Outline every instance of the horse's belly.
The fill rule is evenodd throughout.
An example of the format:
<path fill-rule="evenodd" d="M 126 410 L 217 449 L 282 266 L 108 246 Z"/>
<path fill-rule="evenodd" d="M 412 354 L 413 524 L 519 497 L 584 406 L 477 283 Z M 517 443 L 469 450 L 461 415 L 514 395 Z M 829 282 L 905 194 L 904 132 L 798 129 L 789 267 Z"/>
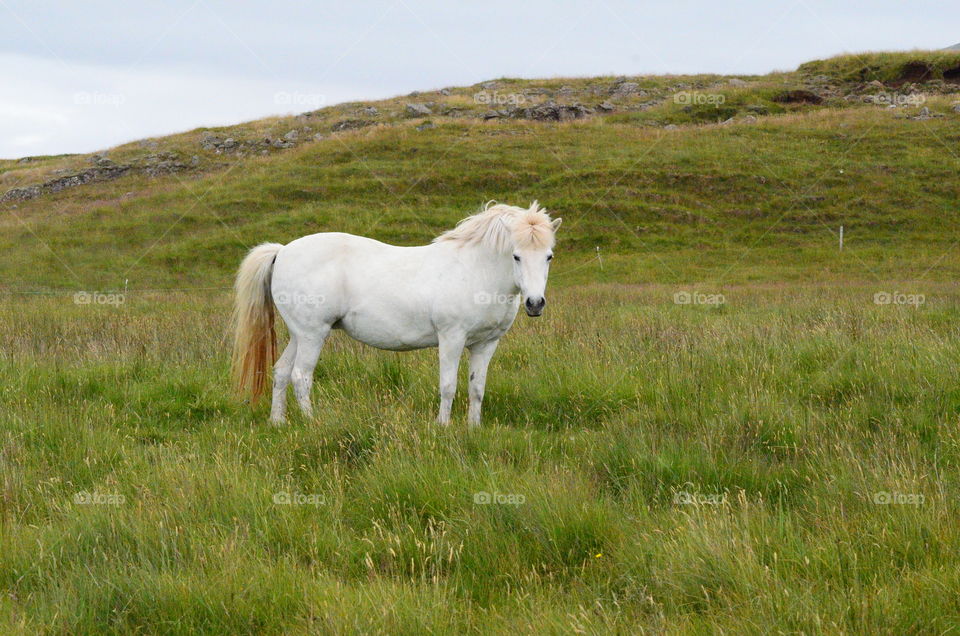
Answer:
<path fill-rule="evenodd" d="M 392 319 L 377 318 L 360 313 L 348 313 L 334 326 L 343 330 L 351 337 L 370 346 L 382 349 L 396 351 L 404 351 L 438 346 L 437 334 L 432 328 L 422 327 L 403 321 Z"/>

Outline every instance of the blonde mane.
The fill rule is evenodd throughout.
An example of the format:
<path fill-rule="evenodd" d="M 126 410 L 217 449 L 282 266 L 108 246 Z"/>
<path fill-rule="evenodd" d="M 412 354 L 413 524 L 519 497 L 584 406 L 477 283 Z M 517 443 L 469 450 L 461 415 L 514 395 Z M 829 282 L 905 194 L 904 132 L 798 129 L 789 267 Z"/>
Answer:
<path fill-rule="evenodd" d="M 478 213 L 463 219 L 452 229 L 435 238 L 433 242 L 454 242 L 461 245 L 480 245 L 499 252 L 507 252 L 517 249 L 549 249 L 554 245 L 555 237 L 551 219 L 544 208 L 539 207 L 538 202 L 534 201 L 528 209 L 496 203 L 491 201 Z"/>

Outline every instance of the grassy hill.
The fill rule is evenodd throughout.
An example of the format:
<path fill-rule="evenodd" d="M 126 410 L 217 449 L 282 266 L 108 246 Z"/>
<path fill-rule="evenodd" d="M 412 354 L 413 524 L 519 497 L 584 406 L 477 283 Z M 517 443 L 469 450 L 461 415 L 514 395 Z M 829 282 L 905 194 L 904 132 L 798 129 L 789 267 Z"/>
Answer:
<path fill-rule="evenodd" d="M 933 77 L 925 84 L 905 85 L 895 77 L 917 59 L 927 59 L 939 74 L 960 63 L 960 54 L 919 52 L 838 58 L 804 65 L 798 72 L 732 80 L 713 76 L 528 81 L 502 80 L 482 85 L 365 104 L 340 105 L 305 114 L 127 144 L 100 156 L 47 157 L 0 164 L 0 190 L 21 189 L 104 169 L 105 180 L 4 203 L 0 278 L 7 289 L 120 288 L 127 279 L 132 288 L 226 283 L 240 254 L 251 244 L 268 238 L 285 242 L 305 233 L 335 229 L 368 234 L 404 244 L 425 242 L 490 198 L 522 203 L 536 198 L 565 216 L 564 260 L 571 264 L 593 256 L 599 246 L 616 280 L 644 283 L 671 275 L 692 279 L 797 278 L 815 266 L 827 276 L 911 275 L 933 264 L 918 256 L 906 270 L 888 259 L 891 244 L 939 256 L 955 235 L 955 155 L 957 114 L 952 108 L 955 85 Z M 595 111 L 563 122 L 531 120 L 523 113 L 544 105 L 586 105 Z M 858 258 L 840 257 L 834 248 L 841 223 Z M 490 100 L 508 101 L 514 115 L 485 120 Z M 429 104 L 434 116 L 411 116 L 405 104 Z M 932 275 L 950 277 L 956 273 L 948 259 Z M 883 86 L 874 76 L 888 79 L 897 88 Z M 917 120 L 922 107 L 932 118 Z M 728 275 L 727 265 L 743 259 Z"/>
<path fill-rule="evenodd" d="M 4 633 L 947 633 L 960 627 L 958 500 L 960 396 L 956 383 L 960 317 L 957 191 L 960 51 L 843 56 L 764 76 L 676 76 L 534 80 L 508 79 L 135 142 L 97 154 L 0 161 L 0 411 L 0 630 Z M 491 198 L 521 205 L 535 198 L 563 218 L 544 319 L 519 319 L 492 361 L 482 428 L 466 430 L 463 377 L 450 430 L 433 426 L 437 374 L 434 350 L 397 354 L 370 350 L 336 333 L 322 355 L 314 389 L 318 418 L 270 428 L 265 407 L 242 404 L 230 392 L 225 334 L 232 274 L 249 246 L 319 231 L 349 231 L 400 244 L 423 244 Z M 476 503 L 483 492 L 502 495 L 511 503 Z"/>

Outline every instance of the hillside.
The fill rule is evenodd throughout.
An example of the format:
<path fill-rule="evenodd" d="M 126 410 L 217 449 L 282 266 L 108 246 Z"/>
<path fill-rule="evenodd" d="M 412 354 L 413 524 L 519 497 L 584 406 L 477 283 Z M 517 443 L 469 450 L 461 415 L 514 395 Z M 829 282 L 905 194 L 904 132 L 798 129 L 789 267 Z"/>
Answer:
<path fill-rule="evenodd" d="M 605 276 L 634 283 L 671 277 L 712 279 L 796 278 L 815 268 L 820 276 L 914 275 L 935 264 L 918 257 L 916 270 L 889 262 L 891 245 L 940 254 L 955 234 L 955 153 L 960 53 L 912 53 L 841 57 L 802 65 L 797 71 L 757 77 L 680 76 L 531 80 L 501 79 L 474 86 L 419 93 L 378 102 L 343 104 L 298 115 L 139 141 L 93 155 L 28 158 L 0 163 L 0 196 L 7 211 L 0 232 L 0 276 L 6 289 L 107 289 L 224 284 L 246 246 L 266 238 L 288 241 L 304 233 L 335 229 L 369 234 L 402 244 L 423 243 L 490 198 L 520 202 L 536 198 L 567 217 L 563 240 L 566 263 L 585 262 L 601 251 Z M 857 258 L 837 260 L 835 235 L 842 223 Z M 956 273 L 953 258 L 939 261 L 927 276 L 948 278 Z"/>

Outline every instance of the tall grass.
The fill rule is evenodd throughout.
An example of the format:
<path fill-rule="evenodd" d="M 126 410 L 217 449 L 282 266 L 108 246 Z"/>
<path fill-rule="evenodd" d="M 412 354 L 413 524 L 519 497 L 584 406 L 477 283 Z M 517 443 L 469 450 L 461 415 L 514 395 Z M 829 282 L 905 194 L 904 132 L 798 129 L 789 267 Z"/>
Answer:
<path fill-rule="evenodd" d="M 958 298 L 952 285 L 929 284 L 920 307 L 874 304 L 874 286 L 836 288 L 740 286 L 726 289 L 723 305 L 674 304 L 674 287 L 601 284 L 558 288 L 544 320 L 520 320 L 492 366 L 483 428 L 467 430 L 462 392 L 451 429 L 434 426 L 436 367 L 432 351 L 397 354 L 373 351 L 338 335 L 330 340 L 317 371 L 315 422 L 296 417 L 281 429 L 267 425 L 266 406 L 253 410 L 230 399 L 225 342 L 226 296 L 184 295 L 132 296 L 121 306 L 74 305 L 69 297 L 14 300 L 2 306 L 0 482 L 0 608 L 3 633 L 558 632 L 754 632 L 943 633 L 958 628 L 957 421 L 960 393 L 956 388 Z M 78 493 L 90 493 L 94 504 L 75 501 Z M 475 503 L 485 491 L 494 503 Z M 274 502 L 288 492 L 294 504 Z"/>

